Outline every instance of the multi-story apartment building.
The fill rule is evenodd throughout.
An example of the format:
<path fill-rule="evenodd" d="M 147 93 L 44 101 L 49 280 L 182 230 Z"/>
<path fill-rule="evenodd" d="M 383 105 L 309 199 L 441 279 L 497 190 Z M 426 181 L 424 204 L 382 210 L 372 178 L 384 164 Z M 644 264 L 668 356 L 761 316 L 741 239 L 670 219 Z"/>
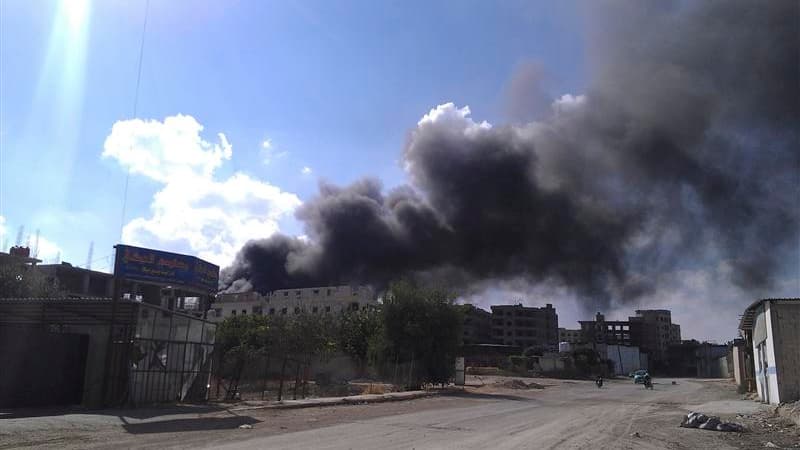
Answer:
<path fill-rule="evenodd" d="M 681 342 L 680 326 L 671 322 L 671 312 L 667 310 L 636 310 L 636 316 L 629 317 L 627 321 L 607 321 L 602 314 L 598 312 L 594 321 L 580 321 L 582 341 L 587 343 L 632 346 L 638 347 L 644 352 L 655 362 L 665 362 L 667 358 L 667 348 L 672 344 Z"/>
<path fill-rule="evenodd" d="M 302 311 L 313 314 L 331 314 L 349 310 L 352 311 L 377 304 L 377 298 L 373 289 L 366 286 L 354 286 L 344 285 L 319 287 L 275 290 L 264 295 L 254 292 L 221 294 L 209 312 L 209 319 L 218 321 L 231 316 L 247 314 L 276 315 L 285 315 L 298 314 Z"/>
<path fill-rule="evenodd" d="M 464 345 L 475 344 L 483 344 L 494 343 L 492 336 L 492 313 L 470 304 L 466 304 L 461 306 L 463 308 L 464 318 L 462 336 L 462 340 Z"/>
<path fill-rule="evenodd" d="M 565 342 L 572 344 L 577 344 L 582 342 L 582 331 L 579 329 L 574 329 L 558 328 L 558 334 L 559 338 L 558 339 L 559 343 Z"/>
<path fill-rule="evenodd" d="M 558 345 L 558 320 L 556 312 L 551 303 L 543 307 L 526 307 L 518 303 L 518 305 L 492 305 L 492 338 L 496 341 L 506 345 L 513 345 L 525 348 L 535 346 L 557 351 Z"/>
<path fill-rule="evenodd" d="M 649 351 L 654 361 L 666 361 L 667 357 L 667 350 L 670 344 L 680 343 L 680 328 L 676 324 L 674 328 L 671 319 L 671 311 L 662 309 L 656 309 L 654 310 L 636 310 L 636 316 L 628 318 L 632 322 L 636 322 L 641 323 L 642 333 L 642 346 Z"/>
<path fill-rule="evenodd" d="M 581 328 L 581 342 L 597 344 L 622 345 L 625 346 L 642 346 L 642 335 L 641 324 L 637 322 L 625 321 L 606 321 L 604 315 L 598 312 L 594 321 L 579 321 Z"/>

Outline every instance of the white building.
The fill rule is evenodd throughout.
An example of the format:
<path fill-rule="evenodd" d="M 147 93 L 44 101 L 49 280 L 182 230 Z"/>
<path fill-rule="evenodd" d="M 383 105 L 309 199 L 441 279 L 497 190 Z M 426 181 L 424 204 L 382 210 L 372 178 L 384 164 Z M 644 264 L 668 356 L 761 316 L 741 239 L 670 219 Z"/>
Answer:
<path fill-rule="evenodd" d="M 254 292 L 223 294 L 219 296 L 209 312 L 209 320 L 220 321 L 228 317 L 251 314 L 270 315 L 288 315 L 297 314 L 303 311 L 313 314 L 337 314 L 343 311 L 351 311 L 377 305 L 378 301 L 374 290 L 367 286 L 355 286 L 344 285 L 332 286 L 276 290 L 264 295 Z"/>
<path fill-rule="evenodd" d="M 773 404 L 786 403 L 800 400 L 800 325 L 800 297 L 791 299 L 765 299 L 757 301 L 746 309 L 740 324 L 746 343 L 751 345 L 756 389 L 762 402 Z"/>

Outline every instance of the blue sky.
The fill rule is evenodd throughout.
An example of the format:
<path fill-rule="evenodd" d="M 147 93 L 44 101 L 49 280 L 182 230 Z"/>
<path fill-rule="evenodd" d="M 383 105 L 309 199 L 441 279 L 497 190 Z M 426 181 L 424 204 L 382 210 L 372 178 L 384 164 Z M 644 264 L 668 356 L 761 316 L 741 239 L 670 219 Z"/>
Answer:
<path fill-rule="evenodd" d="M 320 178 L 341 185 L 364 176 L 378 177 L 388 188 L 406 181 L 398 160 L 409 129 L 432 108 L 447 101 L 469 106 L 476 120 L 508 122 L 509 82 L 519 68 L 532 63 L 547 68 L 547 88 L 555 95 L 581 92 L 584 85 L 584 43 L 575 6 L 568 2 L 406 2 L 173 1 L 151 0 L 148 13 L 136 118 L 163 123 L 167 117 L 189 116 L 202 127 L 200 148 L 225 147 L 217 134 L 223 133 L 232 153 L 215 162 L 206 183 L 226 183 L 239 172 L 256 191 L 270 185 L 280 191 L 253 196 L 295 195 L 300 202 L 314 195 Z M 115 123 L 132 120 L 145 2 L 11 0 L 0 3 L 0 147 L 1 212 L 7 246 L 14 243 L 19 225 L 25 225 L 25 235 L 41 230 L 40 255 L 48 263 L 59 249 L 62 260 L 84 265 L 90 241 L 95 245 L 93 268 L 110 270 L 111 247 L 119 241 L 125 180 L 130 164 L 103 151 Z M 194 189 L 190 173 L 180 186 L 172 186 L 141 167 L 131 169 L 125 223 L 141 218 L 128 236 L 141 244 L 199 254 L 225 264 L 231 250 L 193 248 L 190 238 L 181 237 L 180 224 L 158 230 L 168 218 L 154 219 L 154 197 L 161 191 Z M 293 202 L 286 196 L 272 222 L 283 232 L 298 235 L 304 232 L 291 213 Z M 185 214 L 214 202 L 224 210 L 224 203 L 203 195 Z M 142 129 L 130 130 L 120 145 L 128 145 L 153 122 L 141 122 Z M 238 228 L 237 243 L 260 224 L 251 222 Z M 242 217 L 253 214 L 252 201 L 241 204 Z M 161 174 L 168 178 L 179 177 L 174 171 Z M 208 232 L 224 220 L 197 232 Z M 275 230 L 267 226 L 258 238 Z"/>

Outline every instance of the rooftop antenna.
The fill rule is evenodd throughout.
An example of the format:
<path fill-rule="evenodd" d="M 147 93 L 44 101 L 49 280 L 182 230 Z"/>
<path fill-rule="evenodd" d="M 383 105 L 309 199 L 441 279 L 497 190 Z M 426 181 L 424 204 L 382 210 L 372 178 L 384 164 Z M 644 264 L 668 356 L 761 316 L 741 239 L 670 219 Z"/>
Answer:
<path fill-rule="evenodd" d="M 61 253 L 59 250 L 56 255 L 54 264 L 60 264 L 61 262 Z"/>
<path fill-rule="evenodd" d="M 93 253 L 94 242 L 92 241 L 91 240 L 90 244 L 87 257 L 87 261 L 85 267 L 88 270 L 90 270 L 92 261 Z"/>
<path fill-rule="evenodd" d="M 34 246 L 32 250 L 33 258 L 38 258 L 39 249 L 39 245 L 40 231 L 38 228 L 35 235 Z"/>
<path fill-rule="evenodd" d="M 28 233 L 26 238 L 25 247 L 30 248 L 31 241 L 31 237 L 30 233 Z"/>
<path fill-rule="evenodd" d="M 24 225 L 20 225 L 17 235 L 16 240 L 15 246 L 21 246 L 22 244 L 22 240 L 24 232 Z"/>

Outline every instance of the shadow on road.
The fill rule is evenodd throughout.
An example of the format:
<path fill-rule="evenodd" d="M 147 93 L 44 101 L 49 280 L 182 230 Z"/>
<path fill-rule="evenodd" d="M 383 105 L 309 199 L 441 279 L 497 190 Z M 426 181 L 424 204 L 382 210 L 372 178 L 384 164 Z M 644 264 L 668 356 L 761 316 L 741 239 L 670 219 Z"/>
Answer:
<path fill-rule="evenodd" d="M 235 429 L 242 425 L 252 425 L 261 421 L 247 416 L 231 416 L 233 417 L 215 418 L 192 418 L 140 423 L 126 423 L 122 426 L 128 433 L 135 434 L 166 433 L 199 431 L 231 429 Z"/>
<path fill-rule="evenodd" d="M 103 415 L 123 417 L 138 419 L 146 419 L 165 415 L 196 414 L 222 411 L 227 408 L 214 405 L 165 405 L 163 406 L 134 408 L 128 409 L 92 409 L 75 406 L 76 407 L 51 407 L 29 408 L 0 409 L 0 420 L 9 419 L 29 418 L 53 416 L 60 416 L 72 414 L 82 414 Z"/>
<path fill-rule="evenodd" d="M 466 391 L 454 390 L 441 395 L 443 395 L 461 398 L 476 399 L 504 400 L 517 401 L 531 401 L 534 399 L 521 396 L 507 394 L 493 393 L 482 393 Z"/>

